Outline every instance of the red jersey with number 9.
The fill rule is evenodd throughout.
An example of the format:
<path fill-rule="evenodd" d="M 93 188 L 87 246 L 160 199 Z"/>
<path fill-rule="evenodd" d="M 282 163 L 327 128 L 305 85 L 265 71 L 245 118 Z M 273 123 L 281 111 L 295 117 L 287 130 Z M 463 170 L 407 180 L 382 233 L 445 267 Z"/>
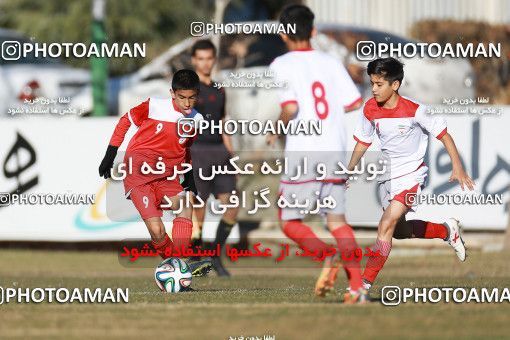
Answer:
<path fill-rule="evenodd" d="M 189 148 L 194 138 L 194 130 L 182 129 L 183 121 L 179 122 L 183 117 L 187 120 L 196 122 L 204 118 L 194 108 L 189 115 L 185 115 L 179 111 L 175 103 L 169 98 L 149 98 L 122 116 L 110 140 L 110 145 L 120 146 L 130 126 L 135 125 L 137 131 L 129 142 L 124 160 L 127 165 L 130 157 L 132 164 L 132 172 L 125 177 L 124 184 L 127 195 L 133 187 L 147 183 L 157 179 L 165 178 L 173 174 L 174 166 L 181 170 L 181 163 L 190 163 Z M 164 173 L 142 174 L 140 169 L 145 161 L 155 171 L 158 160 L 164 163 Z"/>

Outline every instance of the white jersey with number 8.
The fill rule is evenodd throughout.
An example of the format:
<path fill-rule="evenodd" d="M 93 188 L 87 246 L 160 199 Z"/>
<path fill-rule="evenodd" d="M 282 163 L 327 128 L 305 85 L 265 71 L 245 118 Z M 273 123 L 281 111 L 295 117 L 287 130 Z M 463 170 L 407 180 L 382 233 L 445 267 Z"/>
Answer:
<path fill-rule="evenodd" d="M 286 82 L 286 86 L 280 90 L 280 106 L 289 103 L 296 103 L 300 109 L 294 119 L 310 121 L 322 121 L 322 134 L 313 136 L 297 135 L 287 135 L 286 150 L 296 150 L 300 151 L 309 150 L 345 150 L 346 136 L 343 115 L 345 113 L 344 108 L 352 105 L 361 100 L 360 93 L 345 68 L 340 61 L 325 53 L 313 50 L 302 50 L 289 52 L 275 59 L 270 67 L 278 81 Z"/>
<path fill-rule="evenodd" d="M 345 107 L 353 106 L 362 100 L 358 90 L 345 68 L 340 61 L 325 53 L 310 49 L 289 52 L 275 59 L 270 66 L 270 68 L 278 82 L 283 82 L 287 85 L 279 89 L 279 100 L 282 107 L 290 103 L 298 104 L 298 111 L 294 119 L 306 121 L 321 121 L 322 127 L 321 133 L 309 135 L 301 134 L 287 134 L 285 150 L 287 158 L 296 152 L 325 151 L 336 152 L 337 157 L 345 158 L 346 144 L 346 132 L 344 120 Z M 323 153 L 321 158 L 332 153 Z M 341 159 L 344 163 L 346 159 Z"/>

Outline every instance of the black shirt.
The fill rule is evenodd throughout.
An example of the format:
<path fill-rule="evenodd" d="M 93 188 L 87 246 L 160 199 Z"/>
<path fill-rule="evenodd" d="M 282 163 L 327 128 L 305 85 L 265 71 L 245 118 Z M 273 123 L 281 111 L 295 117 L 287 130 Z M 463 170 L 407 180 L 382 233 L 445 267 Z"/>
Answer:
<path fill-rule="evenodd" d="M 225 95 L 224 90 L 214 87 L 214 81 L 209 85 L 200 82 L 200 91 L 195 109 L 208 121 L 214 121 L 217 125 L 225 115 Z M 203 144 L 210 144 L 223 143 L 222 136 L 218 133 L 216 128 L 214 134 L 211 133 L 210 129 L 206 129 L 203 133 L 198 136 L 194 143 Z"/>

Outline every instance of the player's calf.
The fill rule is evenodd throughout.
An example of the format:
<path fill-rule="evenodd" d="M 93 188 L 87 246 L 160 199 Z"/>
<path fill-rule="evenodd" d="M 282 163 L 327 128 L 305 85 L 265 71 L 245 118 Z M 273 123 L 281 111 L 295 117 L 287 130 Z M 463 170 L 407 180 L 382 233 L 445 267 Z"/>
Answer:
<path fill-rule="evenodd" d="M 235 220 L 229 220 L 224 216 L 219 222 L 214 243 L 215 248 L 219 245 L 221 251 L 224 247 L 226 242 L 226 241 L 234 226 L 236 222 Z M 218 256 L 211 259 L 212 261 L 213 267 L 218 275 L 224 277 L 229 277 L 230 275 L 229 271 L 225 268 L 223 264 L 221 258 L 221 254 L 224 252 L 222 251 L 218 255 Z"/>
<path fill-rule="evenodd" d="M 151 242 L 153 247 L 160 255 L 164 259 L 171 257 L 171 255 L 174 245 L 172 241 L 166 232 L 164 225 L 160 217 L 152 217 L 144 219 L 144 221 L 151 237 Z"/>
<path fill-rule="evenodd" d="M 319 239 L 309 226 L 305 225 L 301 220 L 290 220 L 286 221 L 281 221 L 283 226 L 282 230 L 284 234 L 298 244 L 301 248 L 305 248 L 310 250 L 310 251 L 319 253 L 327 251 L 329 247 L 326 243 Z"/>
<path fill-rule="evenodd" d="M 396 226 L 394 231 L 393 238 L 398 239 L 408 239 L 413 238 L 413 228 L 412 221 L 407 221 L 403 215 L 400 220 L 398 222 Z"/>
<path fill-rule="evenodd" d="M 163 239 L 161 240 L 155 240 L 153 239 L 151 243 L 154 249 L 158 252 L 160 256 L 164 259 L 170 258 L 173 250 L 173 243 L 170 239 L 168 235 L 168 234 L 165 233 Z"/>
<path fill-rule="evenodd" d="M 405 205 L 398 201 L 392 201 L 388 207 L 384 212 L 378 227 L 378 234 L 376 242 L 372 249 L 375 255 L 370 257 L 367 262 L 365 270 L 363 274 L 363 279 L 371 284 L 374 282 L 378 274 L 383 267 L 391 251 L 392 245 L 392 237 L 396 226 L 398 222 L 407 211 L 408 209 Z"/>
<path fill-rule="evenodd" d="M 341 255 L 341 259 L 350 284 L 350 288 L 355 291 L 362 287 L 362 280 L 359 260 L 354 256 L 354 252 L 358 249 L 358 245 L 355 239 L 354 233 L 351 226 L 347 224 L 345 224 L 330 231 L 337 241 L 338 249 Z"/>
<path fill-rule="evenodd" d="M 396 226 L 400 216 L 398 218 L 389 214 L 385 212 L 381 218 L 381 219 L 378 226 L 378 239 L 389 241 L 391 241 L 392 238 L 394 234 Z"/>
<path fill-rule="evenodd" d="M 182 250 L 190 247 L 191 242 L 191 238 L 193 226 L 191 219 L 183 217 L 176 217 L 173 222 L 172 235 L 173 242 L 175 247 Z"/>

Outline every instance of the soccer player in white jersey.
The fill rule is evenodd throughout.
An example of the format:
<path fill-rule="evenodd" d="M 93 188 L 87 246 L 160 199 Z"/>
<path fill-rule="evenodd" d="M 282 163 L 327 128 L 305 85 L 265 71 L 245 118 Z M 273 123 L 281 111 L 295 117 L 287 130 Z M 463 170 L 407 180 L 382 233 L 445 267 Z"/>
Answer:
<path fill-rule="evenodd" d="M 379 223 L 376 243 L 372 249 L 380 252 L 381 256 L 369 257 L 363 275 L 364 288 L 369 289 L 387 259 L 392 246 L 392 238 L 439 238 L 448 242 L 453 248 L 460 261 L 464 261 L 466 257 L 466 250 L 462 239 L 458 221 L 452 218 L 442 223 L 418 220 L 406 220 L 405 215 L 410 211 L 415 211 L 416 207 L 414 203 L 424 184 L 428 169 L 424 161 L 429 135 L 440 140 L 451 158 L 452 170 L 450 181 L 458 181 L 462 189 L 466 187 L 473 191 L 474 183 L 464 170 L 455 144 L 447 129 L 446 121 L 442 117 L 427 115 L 425 106 L 398 94 L 404 75 L 403 64 L 393 58 L 376 59 L 368 64 L 367 72 L 371 80 L 373 97 L 364 104 L 359 125 L 355 130 L 354 138 L 357 142 L 348 166 L 348 170 L 353 170 L 372 142 L 374 136 L 378 136 L 384 157 L 389 161 L 390 172 L 378 182 L 380 198 L 384 212 Z"/>
<path fill-rule="evenodd" d="M 346 134 L 344 124 L 344 113 L 359 108 L 363 102 L 360 94 L 341 62 L 326 54 L 312 49 L 310 39 L 316 32 L 313 24 L 314 14 L 308 7 L 301 5 L 292 5 L 284 8 L 279 20 L 286 28 L 289 23 L 295 25 L 296 33 L 281 34 L 289 52 L 275 59 L 270 67 L 277 80 L 286 83 L 286 87 L 281 89 L 279 95 L 281 110 L 279 119 L 286 124 L 292 121 L 319 121 L 323 124 L 321 133 L 314 135 L 286 135 L 285 156 L 288 160 L 290 169 L 294 169 L 306 157 L 310 166 L 308 174 L 292 181 L 292 174 L 282 176 L 280 186 L 280 195 L 291 201 L 295 198 L 300 202 L 307 200 L 317 202 L 317 192 L 321 198 L 331 195 L 336 202 L 336 207 L 323 210 L 328 228 L 335 239 L 340 254 L 356 250 L 357 245 L 352 228 L 345 219 L 345 178 L 334 174 L 338 161 L 346 162 L 340 155 L 346 151 Z M 281 228 L 285 235 L 302 247 L 318 253 L 328 248 L 327 244 L 318 238 L 311 228 L 302 221 L 306 213 L 297 208 L 283 208 L 279 215 Z M 350 291 L 345 294 L 344 303 L 358 303 L 366 301 L 367 293 L 362 287 L 361 272 L 359 262 L 353 260 L 343 263 L 350 285 Z M 317 296 L 323 296 L 332 291 L 338 270 L 337 260 L 328 258 L 316 283 L 315 292 Z M 329 173 L 318 181 L 315 167 L 318 162 L 324 163 Z M 273 144 L 277 137 L 272 135 L 268 140 L 268 144 Z"/>

